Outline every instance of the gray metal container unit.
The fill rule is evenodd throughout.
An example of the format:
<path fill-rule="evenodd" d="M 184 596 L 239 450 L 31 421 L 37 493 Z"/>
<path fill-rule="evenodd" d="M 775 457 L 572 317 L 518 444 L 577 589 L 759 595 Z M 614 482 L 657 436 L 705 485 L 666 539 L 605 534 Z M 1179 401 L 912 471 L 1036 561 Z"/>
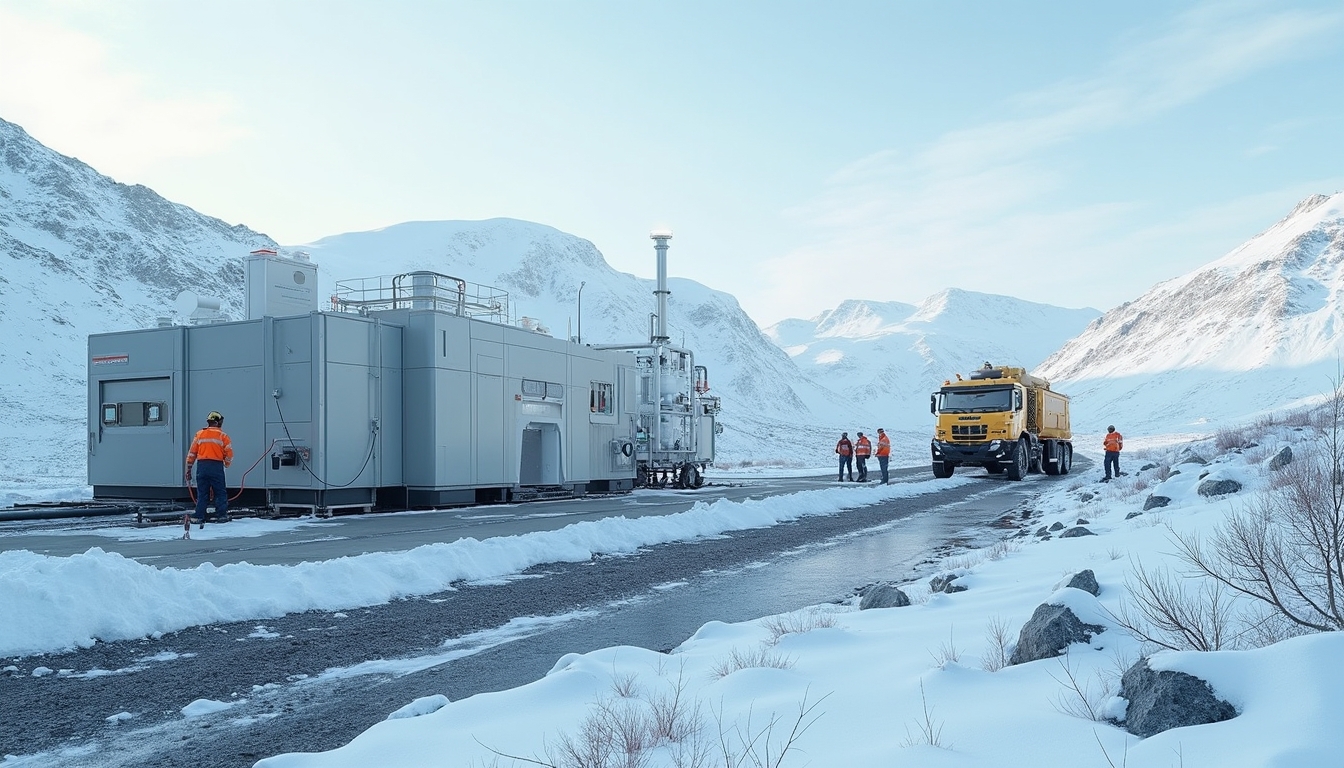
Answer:
<path fill-rule="evenodd" d="M 405 461 L 403 477 L 411 506 L 431 506 L 529 498 L 545 492 L 572 494 L 631 490 L 635 478 L 631 413 L 634 403 L 630 355 L 590 349 L 517 327 L 462 316 L 451 301 L 433 308 L 374 311 L 370 315 L 405 327 L 404 410 Z"/>
<path fill-rule="evenodd" d="M 223 412 L 235 454 L 228 478 L 232 494 L 241 486 L 251 489 L 238 503 L 325 509 L 373 506 L 380 498 L 401 494 L 401 328 L 358 316 L 312 313 L 307 315 L 188 327 L 184 326 L 90 335 L 88 476 L 96 498 L 187 499 L 181 473 L 190 441 L 210 410 Z"/>

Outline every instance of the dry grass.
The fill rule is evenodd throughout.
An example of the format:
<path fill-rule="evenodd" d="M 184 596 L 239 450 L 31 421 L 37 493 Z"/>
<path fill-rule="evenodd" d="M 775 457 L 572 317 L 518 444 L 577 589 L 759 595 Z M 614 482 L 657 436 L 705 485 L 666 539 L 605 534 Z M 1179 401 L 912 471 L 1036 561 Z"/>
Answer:
<path fill-rule="evenodd" d="M 802 634 L 816 629 L 837 627 L 837 621 L 834 615 L 824 612 L 820 607 L 815 607 L 802 611 L 769 617 L 762 620 L 762 624 L 770 633 L 770 638 L 766 641 L 768 645 L 776 645 L 782 637 L 789 634 Z"/>
<path fill-rule="evenodd" d="M 755 668 L 764 668 L 787 669 L 792 668 L 794 662 L 791 658 L 777 652 L 768 647 L 762 647 L 754 650 L 746 651 L 739 649 L 733 649 L 727 658 L 722 659 L 715 663 L 711 670 L 712 674 L 718 678 L 722 678 L 742 669 Z"/>

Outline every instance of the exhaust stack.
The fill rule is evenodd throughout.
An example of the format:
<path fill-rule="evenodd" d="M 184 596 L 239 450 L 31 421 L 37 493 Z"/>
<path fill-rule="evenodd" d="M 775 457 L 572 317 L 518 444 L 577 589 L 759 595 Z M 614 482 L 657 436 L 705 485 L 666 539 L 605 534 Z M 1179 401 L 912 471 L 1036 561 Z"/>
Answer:
<path fill-rule="evenodd" d="M 667 298 L 670 294 L 667 285 L 667 258 L 668 242 L 673 236 L 672 230 L 655 230 L 650 233 L 650 238 L 654 240 L 657 257 L 657 280 L 655 294 L 657 302 L 657 329 L 655 334 L 651 336 L 650 342 L 654 344 L 666 343 L 670 340 L 667 331 Z"/>

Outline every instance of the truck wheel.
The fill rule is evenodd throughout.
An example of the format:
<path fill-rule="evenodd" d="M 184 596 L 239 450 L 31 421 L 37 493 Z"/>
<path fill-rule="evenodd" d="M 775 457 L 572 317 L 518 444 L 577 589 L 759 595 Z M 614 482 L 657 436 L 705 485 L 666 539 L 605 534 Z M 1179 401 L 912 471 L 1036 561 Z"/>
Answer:
<path fill-rule="evenodd" d="M 932 469 L 933 473 L 936 478 L 944 479 L 952 476 L 955 468 L 952 464 L 944 462 L 932 462 Z"/>
<path fill-rule="evenodd" d="M 1062 462 L 1063 445 L 1054 441 L 1044 441 L 1042 448 L 1042 458 L 1041 462 L 1046 475 L 1054 476 L 1059 475 Z"/>
<path fill-rule="evenodd" d="M 1007 479 L 1014 481 L 1020 481 L 1028 474 L 1030 458 L 1029 457 L 1029 448 L 1026 440 L 1019 440 L 1013 458 L 1013 463 L 1007 467 Z"/>
<path fill-rule="evenodd" d="M 1059 475 L 1066 475 L 1071 471 L 1072 455 L 1071 444 L 1063 443 L 1059 445 Z"/>

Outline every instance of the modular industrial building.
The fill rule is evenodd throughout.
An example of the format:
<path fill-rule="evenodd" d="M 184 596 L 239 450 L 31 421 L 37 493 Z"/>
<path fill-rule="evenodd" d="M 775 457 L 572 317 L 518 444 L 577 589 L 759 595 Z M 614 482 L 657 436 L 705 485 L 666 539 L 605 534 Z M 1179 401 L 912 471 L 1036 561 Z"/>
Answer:
<path fill-rule="evenodd" d="M 207 411 L 221 411 L 236 454 L 227 482 L 235 504 L 277 511 L 426 507 L 629 490 L 639 482 L 698 486 L 713 455 L 719 399 L 707 394 L 707 372 L 688 351 L 669 344 L 666 335 L 666 242 L 671 233 L 655 233 L 659 258 L 658 324 L 648 343 L 596 347 L 549 336 L 533 323 L 513 323 L 507 293 L 442 274 L 419 272 L 339 283 L 329 309 L 319 310 L 316 267 L 311 261 L 262 249 L 246 257 L 246 320 L 220 321 L 209 302 L 189 323 L 89 336 L 89 478 L 96 498 L 189 499 L 182 475 L 185 454 Z"/>

